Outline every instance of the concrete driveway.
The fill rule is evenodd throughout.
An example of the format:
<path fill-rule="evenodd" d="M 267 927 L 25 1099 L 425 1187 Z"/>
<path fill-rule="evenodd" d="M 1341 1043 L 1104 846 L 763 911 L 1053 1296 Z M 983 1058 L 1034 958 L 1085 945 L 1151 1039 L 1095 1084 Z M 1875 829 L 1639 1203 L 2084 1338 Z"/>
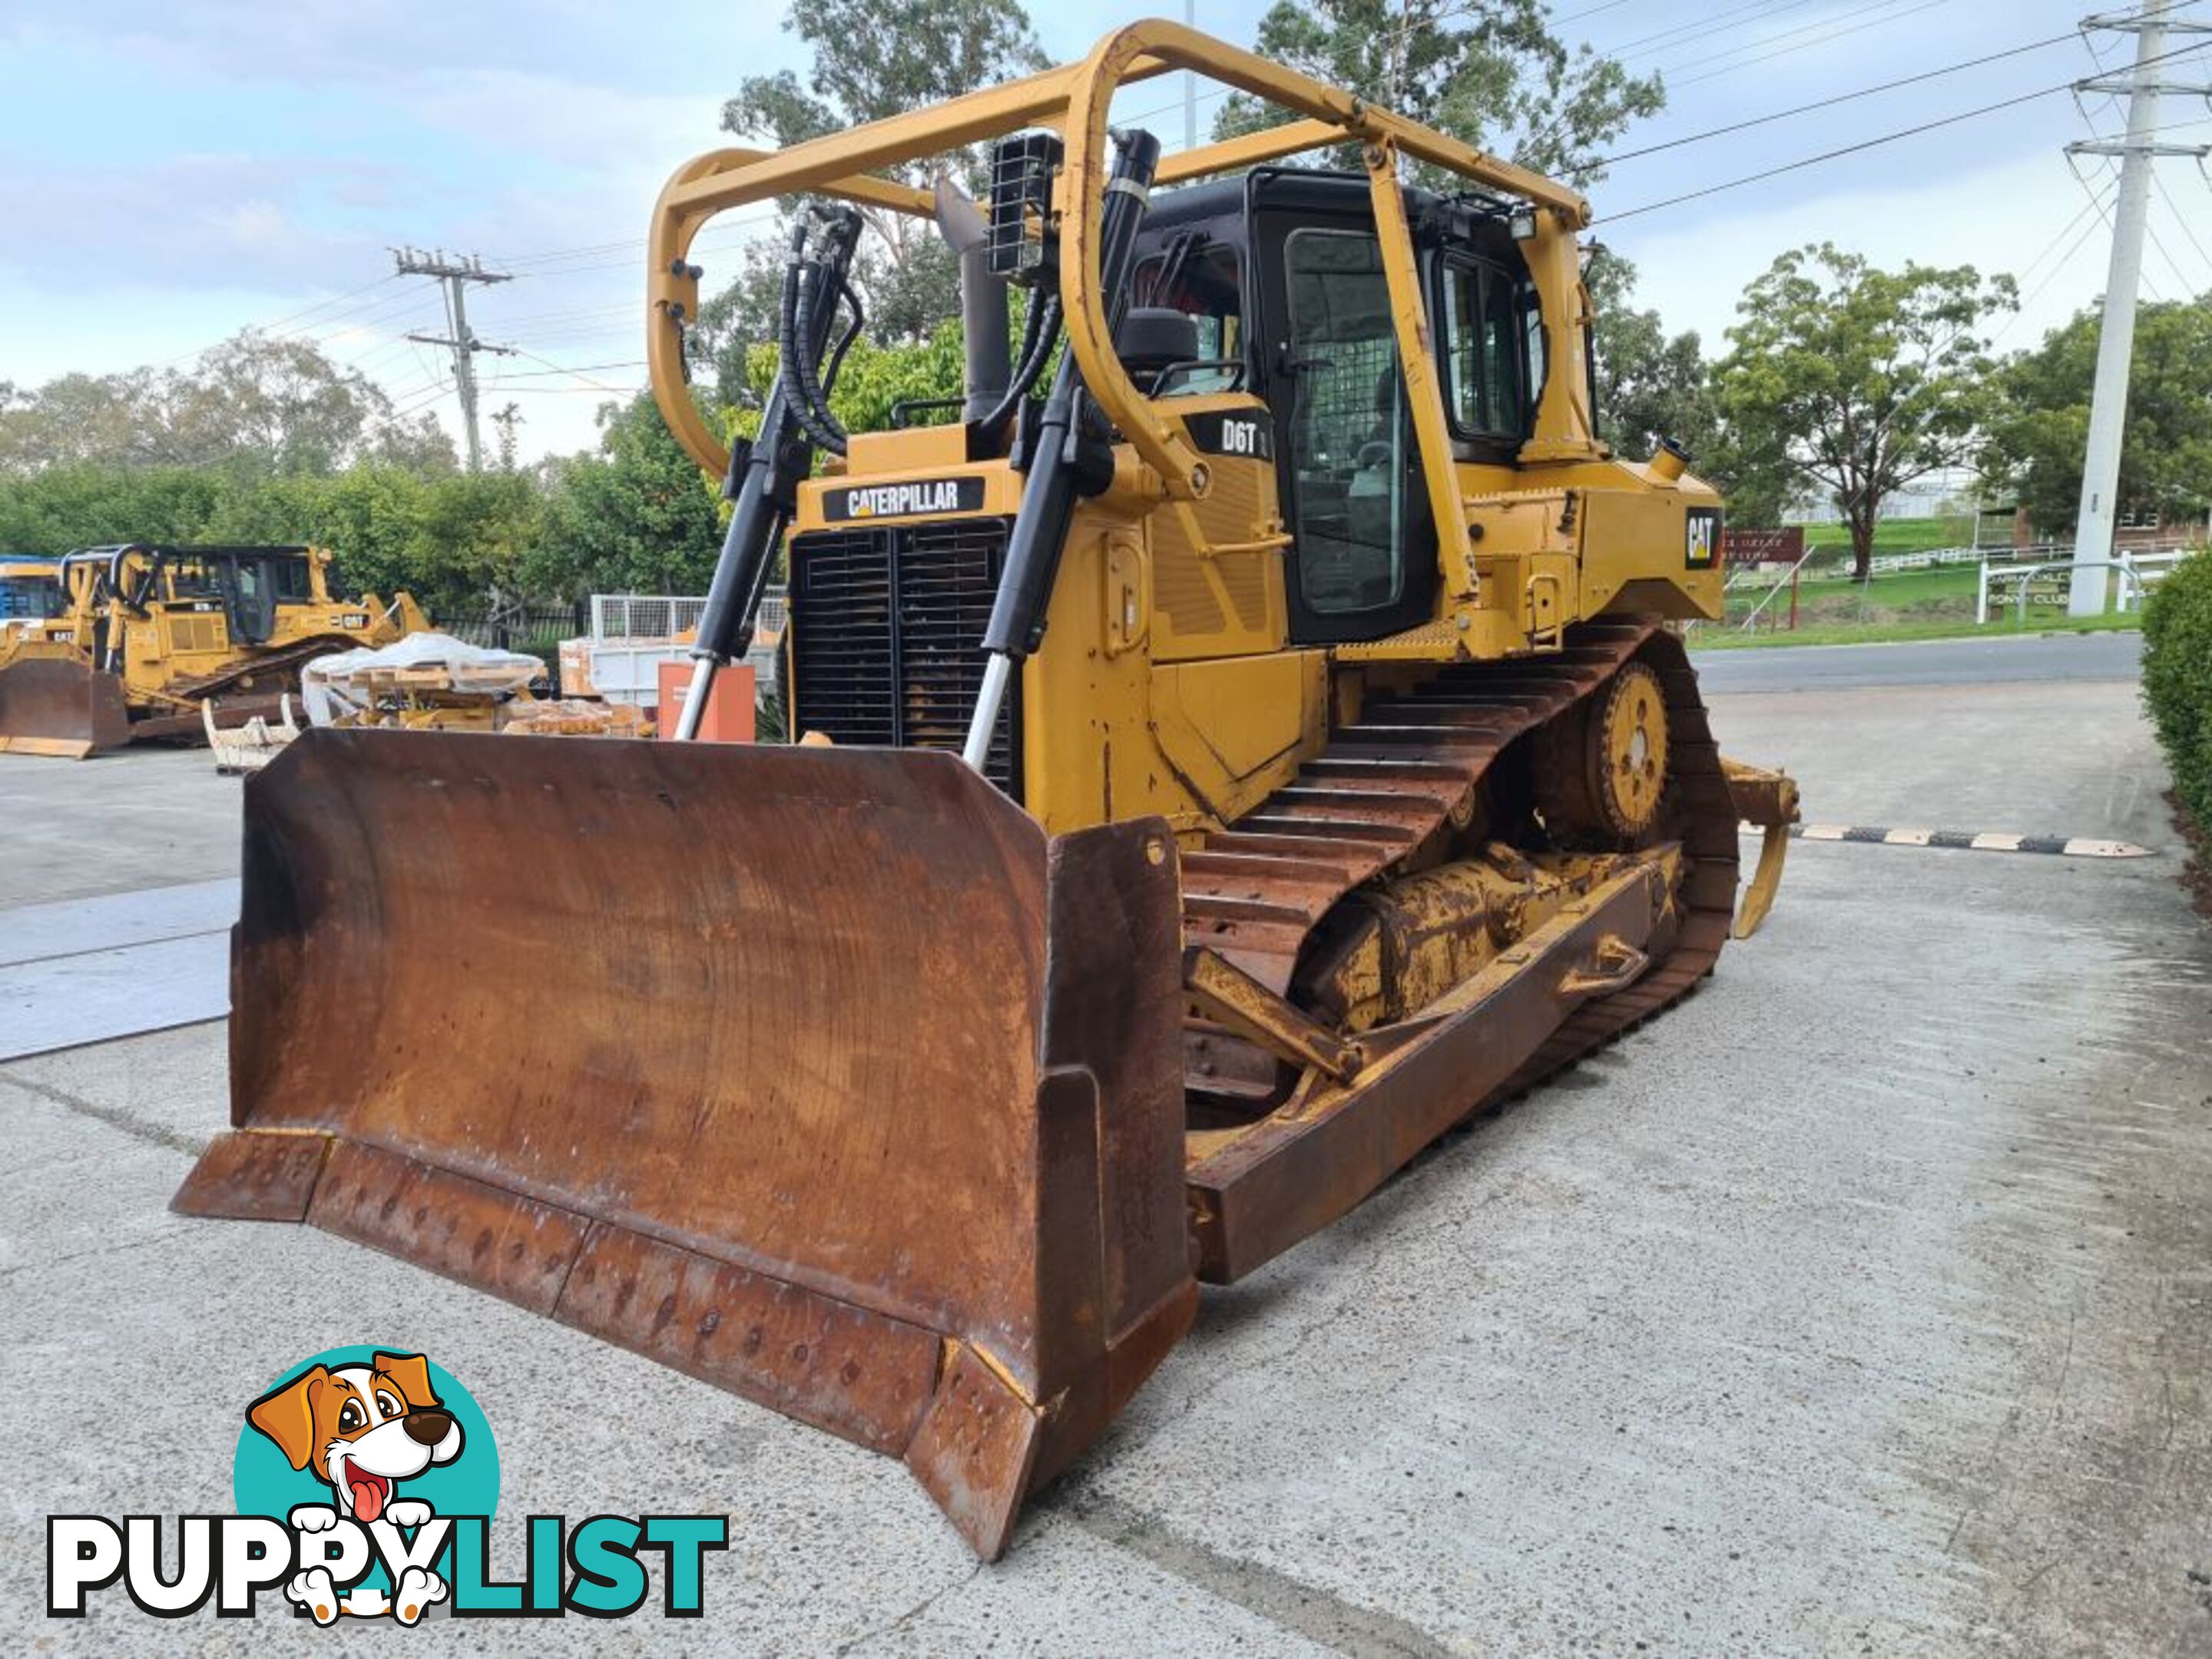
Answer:
<path fill-rule="evenodd" d="M 521 1516 L 727 1511 L 732 1547 L 707 1562 L 707 1623 L 435 1620 L 398 1641 L 413 1651 L 1676 1653 L 2212 1652 L 2212 1398 L 2207 1393 L 2212 1255 L 2212 933 L 2182 902 L 2160 766 L 2124 679 L 1716 695 L 1723 745 L 1804 775 L 1811 818 L 2118 836 L 2157 849 L 2136 862 L 1801 842 L 1771 922 L 1684 1006 L 1425 1157 L 1350 1218 L 1203 1307 L 1199 1324 L 1096 1450 L 1032 1507 L 1006 1563 L 980 1569 L 899 1467 L 434 1276 L 307 1230 L 179 1220 L 162 1205 L 226 1108 L 222 1026 L 199 1025 L 0 1066 L 0 1275 L 10 1317 L 0 1378 L 12 1428 L 0 1437 L 0 1631 L 15 1650 L 216 1652 L 307 1644 L 270 1602 L 258 1620 L 160 1624 L 107 1594 L 81 1626 L 40 1616 L 46 1514 L 223 1511 L 243 1404 L 301 1357 L 354 1340 L 422 1349 L 469 1385 L 496 1428 L 505 1476 L 493 1569 L 519 1577 Z"/>

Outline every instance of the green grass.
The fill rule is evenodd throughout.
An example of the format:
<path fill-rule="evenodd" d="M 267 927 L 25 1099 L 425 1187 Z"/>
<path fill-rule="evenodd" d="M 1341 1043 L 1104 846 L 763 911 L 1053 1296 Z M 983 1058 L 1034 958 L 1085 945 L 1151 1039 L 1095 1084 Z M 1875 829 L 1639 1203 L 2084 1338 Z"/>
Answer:
<path fill-rule="evenodd" d="M 1875 574 L 1866 584 L 1850 580 L 1847 531 L 1840 525 L 1807 526 L 1807 540 L 1816 554 L 1800 575 L 1796 600 L 1797 628 L 1787 629 L 1792 599 L 1786 590 L 1767 599 L 1767 588 L 1741 586 L 1729 595 L 1727 624 L 1703 624 L 1692 637 L 1697 649 L 1728 649 L 1764 646 L 1816 645 L 1957 637 L 1994 633 L 2050 633 L 2135 629 L 2140 626 L 2139 612 L 2075 622 L 2049 603 L 2029 606 L 2024 625 L 2014 622 L 2012 607 L 2002 592 L 1993 599 L 1991 622 L 1978 626 L 1973 618 L 1980 573 L 1976 563 L 1962 562 Z M 1972 542 L 1973 520 L 1962 516 L 1882 520 L 1876 528 L 1876 556 L 1967 545 Z M 1747 633 L 1741 626 L 1764 599 L 1756 629 Z"/>
<path fill-rule="evenodd" d="M 1891 642 L 1943 638 L 2037 635 L 2139 630 L 2141 613 L 2115 614 L 2078 621 L 2042 618 L 2032 611 L 2027 626 L 2021 628 L 2008 620 L 1976 627 L 1970 615 L 1962 619 L 1948 617 L 1864 624 L 1828 623 L 1802 627 L 1798 629 L 1746 632 L 1705 624 L 1697 629 L 1689 640 L 1692 651 Z"/>
<path fill-rule="evenodd" d="M 1796 607 L 1798 636 L 1905 626 L 1929 637 L 1929 629 L 1972 629 L 1979 575 L 1977 565 L 1960 563 L 1878 574 L 1867 583 L 1853 582 L 1844 571 L 1800 579 Z M 1785 590 L 1767 599 L 1767 589 L 1746 584 L 1729 593 L 1728 617 L 1732 627 L 1741 627 L 1759 606 L 1759 631 L 1784 631 L 1791 612 L 1791 598 Z M 1992 625 L 2011 626 L 2012 599 L 2002 589 L 1992 599 Z M 2029 606 L 2027 624 L 2031 629 L 2051 622 L 2057 613 L 2048 603 Z M 2063 580 L 2063 574 L 2044 578 L 2045 591 Z"/>
<path fill-rule="evenodd" d="M 1875 538 L 1875 556 L 1917 552 L 1973 544 L 1974 520 L 1971 514 L 1939 517 L 1887 519 L 1877 521 Z M 1805 526 L 1805 539 L 1808 547 L 1822 550 L 1833 549 L 1848 555 L 1850 538 L 1848 526 L 1839 523 Z"/>
<path fill-rule="evenodd" d="M 1977 590 L 1978 566 L 1969 562 L 1876 574 L 1867 586 L 1869 600 L 1893 607 L 1950 599 L 1963 596 L 1971 603 Z M 1862 586 L 1851 580 L 1848 570 L 1838 570 L 1815 576 L 1800 576 L 1800 611 L 1809 598 L 1828 599 L 1844 592 L 1856 599 Z M 1787 606 L 1786 592 L 1773 604 Z"/>

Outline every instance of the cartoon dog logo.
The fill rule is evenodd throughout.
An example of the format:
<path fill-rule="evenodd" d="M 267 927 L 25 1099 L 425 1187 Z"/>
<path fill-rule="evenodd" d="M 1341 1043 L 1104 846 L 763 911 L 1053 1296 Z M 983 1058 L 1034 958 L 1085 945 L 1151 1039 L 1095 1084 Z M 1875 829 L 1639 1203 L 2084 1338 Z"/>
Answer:
<path fill-rule="evenodd" d="M 303 1504 L 290 1510 L 290 1523 L 301 1533 L 326 1532 L 343 1517 L 368 1527 L 420 1527 L 434 1517 L 429 1504 L 398 1497 L 398 1483 L 458 1458 L 463 1448 L 463 1430 L 435 1395 L 424 1356 L 375 1352 L 370 1364 L 328 1369 L 319 1364 L 252 1403 L 247 1420 L 281 1449 L 295 1471 L 309 1471 L 332 1488 L 335 1505 Z M 341 1598 L 325 1567 L 298 1572 L 286 1585 L 287 1598 L 326 1626 L 340 1614 L 372 1618 L 389 1612 L 403 1624 L 413 1625 L 429 1605 L 446 1599 L 448 1587 L 437 1574 L 410 1565 L 388 1595 L 376 1588 L 358 1588 Z"/>

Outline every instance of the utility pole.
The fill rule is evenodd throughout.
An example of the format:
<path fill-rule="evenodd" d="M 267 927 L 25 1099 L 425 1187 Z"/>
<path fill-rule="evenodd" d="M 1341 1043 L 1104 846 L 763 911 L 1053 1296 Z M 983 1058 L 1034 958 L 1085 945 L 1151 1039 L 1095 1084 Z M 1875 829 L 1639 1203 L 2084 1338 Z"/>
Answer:
<path fill-rule="evenodd" d="M 2154 143 L 2162 93 L 2212 93 L 2212 88 L 2164 80 L 2157 68 L 2170 33 L 2208 33 L 2212 26 L 2169 18 L 2172 0 L 2147 0 L 2141 13 L 2087 19 L 2081 27 L 2137 33 L 2136 63 L 2129 77 L 2098 76 L 2076 83 L 2076 91 L 2125 94 L 2129 100 L 2128 133 L 2122 141 L 2082 141 L 2066 146 L 2069 155 L 2118 155 L 2122 162 L 2107 282 L 2106 285 L 2069 598 L 2069 615 L 2094 616 L 2105 612 L 2118 508 L 2117 493 L 2124 429 L 2137 296 L 2154 161 L 2158 155 L 2203 156 L 2212 148 Z"/>
<path fill-rule="evenodd" d="M 512 280 L 510 276 L 485 270 L 476 254 L 451 259 L 441 250 L 427 256 L 411 246 L 392 250 L 398 274 L 429 276 L 440 279 L 443 286 L 449 327 L 446 336 L 410 332 L 407 339 L 450 348 L 453 356 L 455 377 L 465 434 L 469 471 L 482 471 L 482 453 L 478 424 L 477 390 L 472 357 L 479 351 L 513 356 L 513 349 L 479 341 L 470 330 L 465 313 L 465 289 L 469 283 L 491 284 Z"/>
<path fill-rule="evenodd" d="M 1186 70 L 1184 74 L 1184 149 L 1186 153 L 1197 148 L 1197 99 L 1194 71 Z M 1195 0 L 1186 0 L 1184 21 L 1188 27 L 1195 27 Z"/>

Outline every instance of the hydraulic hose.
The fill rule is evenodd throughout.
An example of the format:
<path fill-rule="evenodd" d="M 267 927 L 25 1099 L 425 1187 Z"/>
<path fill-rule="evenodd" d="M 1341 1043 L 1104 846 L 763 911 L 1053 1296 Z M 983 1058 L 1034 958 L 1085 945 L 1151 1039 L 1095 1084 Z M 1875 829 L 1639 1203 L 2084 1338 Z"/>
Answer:
<path fill-rule="evenodd" d="M 1083 382 L 1073 351 L 1064 352 L 1040 419 L 1037 438 L 983 641 L 989 658 L 963 751 L 966 764 L 982 772 L 1012 668 L 1036 649 L 1042 639 L 1051 592 L 1079 494 L 1079 457 Z M 1158 139 L 1140 129 L 1117 135 L 1115 160 L 1105 188 L 1097 282 L 1107 304 L 1109 332 L 1126 307 L 1136 238 L 1146 211 L 1149 191 L 1160 152 Z"/>
<path fill-rule="evenodd" d="M 779 329 L 780 380 L 793 394 L 792 412 L 801 428 L 816 446 L 841 455 L 846 452 L 846 433 L 826 411 L 817 390 L 810 390 L 811 355 L 800 346 L 814 319 L 810 299 L 823 287 L 821 265 L 808 259 L 809 227 L 804 218 L 794 227 L 780 304 Z M 827 330 L 811 331 L 817 338 Z"/>
<path fill-rule="evenodd" d="M 1030 305 L 1025 323 L 1020 357 L 1002 399 L 976 424 L 987 444 L 994 446 L 1004 427 L 1035 386 L 1057 339 L 1061 319 L 1058 295 L 1041 295 Z"/>
<path fill-rule="evenodd" d="M 844 285 L 858 230 L 857 216 L 832 226 L 817 260 L 793 259 L 779 319 L 791 323 L 778 377 L 763 409 L 759 430 L 750 444 L 734 447 L 723 493 L 734 505 L 691 654 L 694 670 L 674 734 L 681 740 L 696 739 L 714 675 L 720 665 L 750 649 L 758 605 L 771 571 L 773 553 L 794 507 L 797 485 L 811 470 L 813 450 L 799 409 L 793 362 L 799 354 L 798 303 L 803 291 L 823 301 Z M 827 347 L 835 307 L 809 307 L 808 354 L 817 357 Z"/>

